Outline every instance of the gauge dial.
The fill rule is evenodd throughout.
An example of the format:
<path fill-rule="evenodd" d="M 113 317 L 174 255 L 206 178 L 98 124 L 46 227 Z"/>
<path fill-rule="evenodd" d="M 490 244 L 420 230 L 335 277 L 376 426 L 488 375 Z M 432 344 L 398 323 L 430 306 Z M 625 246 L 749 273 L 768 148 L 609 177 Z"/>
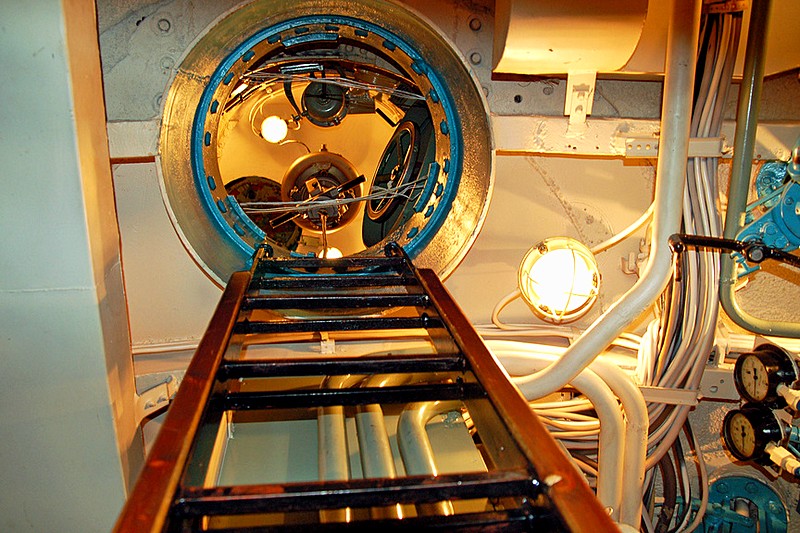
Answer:
<path fill-rule="evenodd" d="M 785 405 L 783 398 L 777 393 L 777 388 L 780 384 L 789 385 L 797 380 L 797 370 L 793 359 L 785 350 L 773 345 L 765 344 L 758 347 L 755 351 L 740 355 L 736 362 L 734 369 L 734 379 L 737 390 L 744 399 L 750 402 L 764 403 L 773 407 L 777 407 Z"/>
<path fill-rule="evenodd" d="M 751 353 L 740 355 L 741 364 L 737 361 L 739 380 L 742 390 L 739 392 L 750 401 L 764 401 L 767 397 L 769 393 L 768 371 L 766 366 L 758 356 L 757 354 Z"/>
<path fill-rule="evenodd" d="M 756 449 L 756 431 L 751 422 L 746 415 L 739 411 L 735 411 L 732 415 L 726 422 L 725 434 L 726 438 L 726 443 L 731 451 L 736 456 L 744 460 L 749 460 L 754 458 Z"/>
<path fill-rule="evenodd" d="M 771 409 L 762 405 L 746 404 L 740 409 L 730 411 L 726 416 L 723 422 L 723 437 L 726 445 L 730 452 L 737 458 L 744 461 L 760 461 L 766 458 L 765 449 L 769 443 L 779 443 L 783 438 L 783 432 L 780 424 Z"/>

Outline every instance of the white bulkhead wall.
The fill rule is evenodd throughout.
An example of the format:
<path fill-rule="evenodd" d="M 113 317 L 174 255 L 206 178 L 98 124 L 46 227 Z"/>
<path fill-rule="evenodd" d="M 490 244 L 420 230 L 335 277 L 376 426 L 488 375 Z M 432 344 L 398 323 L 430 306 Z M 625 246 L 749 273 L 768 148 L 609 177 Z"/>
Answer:
<path fill-rule="evenodd" d="M 126 484 L 136 477 L 141 464 L 142 446 L 135 427 L 133 377 L 112 181 L 109 167 L 102 84 L 95 16 L 91 2 L 46 0 L 39 2 L 11 1 L 0 4 L 0 51 L 4 73 L 0 86 L 3 105 L 0 139 L 4 200 L 0 236 L 0 482 L 0 530 L 9 532 L 72 531 L 108 531 L 126 495 Z"/>

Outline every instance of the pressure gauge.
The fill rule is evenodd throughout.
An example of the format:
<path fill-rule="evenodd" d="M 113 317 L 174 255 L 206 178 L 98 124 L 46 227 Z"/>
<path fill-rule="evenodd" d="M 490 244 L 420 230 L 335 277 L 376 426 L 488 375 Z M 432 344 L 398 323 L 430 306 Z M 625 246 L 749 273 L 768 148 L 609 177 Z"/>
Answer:
<path fill-rule="evenodd" d="M 753 461 L 769 463 L 765 450 L 769 443 L 779 444 L 784 435 L 781 424 L 770 408 L 763 405 L 751 404 L 745 404 L 742 408 L 730 411 L 725 417 L 723 423 L 723 437 L 728 450 L 738 459 L 745 461 Z"/>
<path fill-rule="evenodd" d="M 785 406 L 785 401 L 777 392 L 778 385 L 783 384 L 788 386 L 798 379 L 797 368 L 793 358 L 783 349 L 770 344 L 763 344 L 752 352 L 741 354 L 736 361 L 734 369 L 734 380 L 737 391 L 746 401 L 763 403 L 773 407 Z"/>

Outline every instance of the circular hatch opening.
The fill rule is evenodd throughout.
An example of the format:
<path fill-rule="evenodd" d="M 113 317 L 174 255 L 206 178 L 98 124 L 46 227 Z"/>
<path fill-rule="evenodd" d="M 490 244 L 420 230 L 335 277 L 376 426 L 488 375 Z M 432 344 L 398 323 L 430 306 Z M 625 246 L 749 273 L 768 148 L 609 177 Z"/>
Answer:
<path fill-rule="evenodd" d="M 170 88 L 165 105 L 159 151 L 163 192 L 172 220 L 187 249 L 212 278 L 223 284 L 232 272 L 246 268 L 255 246 L 266 241 L 278 256 L 320 256 L 334 251 L 349 255 L 376 255 L 388 241 L 397 241 L 419 266 L 432 268 L 444 277 L 454 269 L 475 239 L 485 216 L 493 179 L 492 143 L 486 103 L 464 61 L 444 37 L 416 14 L 395 3 L 361 0 L 333 6 L 328 2 L 262 0 L 234 11 L 209 28 L 185 57 Z"/>

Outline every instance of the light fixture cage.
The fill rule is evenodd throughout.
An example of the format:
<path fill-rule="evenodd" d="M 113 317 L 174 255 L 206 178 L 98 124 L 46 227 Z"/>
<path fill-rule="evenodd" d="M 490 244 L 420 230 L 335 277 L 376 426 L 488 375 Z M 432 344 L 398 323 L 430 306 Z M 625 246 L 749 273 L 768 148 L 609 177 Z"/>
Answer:
<path fill-rule="evenodd" d="M 597 264 L 593 254 L 586 246 L 574 239 L 567 237 L 551 237 L 530 248 L 521 262 L 518 272 L 518 286 L 524 300 L 537 316 L 546 321 L 557 324 L 576 320 L 585 315 L 593 305 L 599 293 L 600 283 L 600 276 Z"/>

